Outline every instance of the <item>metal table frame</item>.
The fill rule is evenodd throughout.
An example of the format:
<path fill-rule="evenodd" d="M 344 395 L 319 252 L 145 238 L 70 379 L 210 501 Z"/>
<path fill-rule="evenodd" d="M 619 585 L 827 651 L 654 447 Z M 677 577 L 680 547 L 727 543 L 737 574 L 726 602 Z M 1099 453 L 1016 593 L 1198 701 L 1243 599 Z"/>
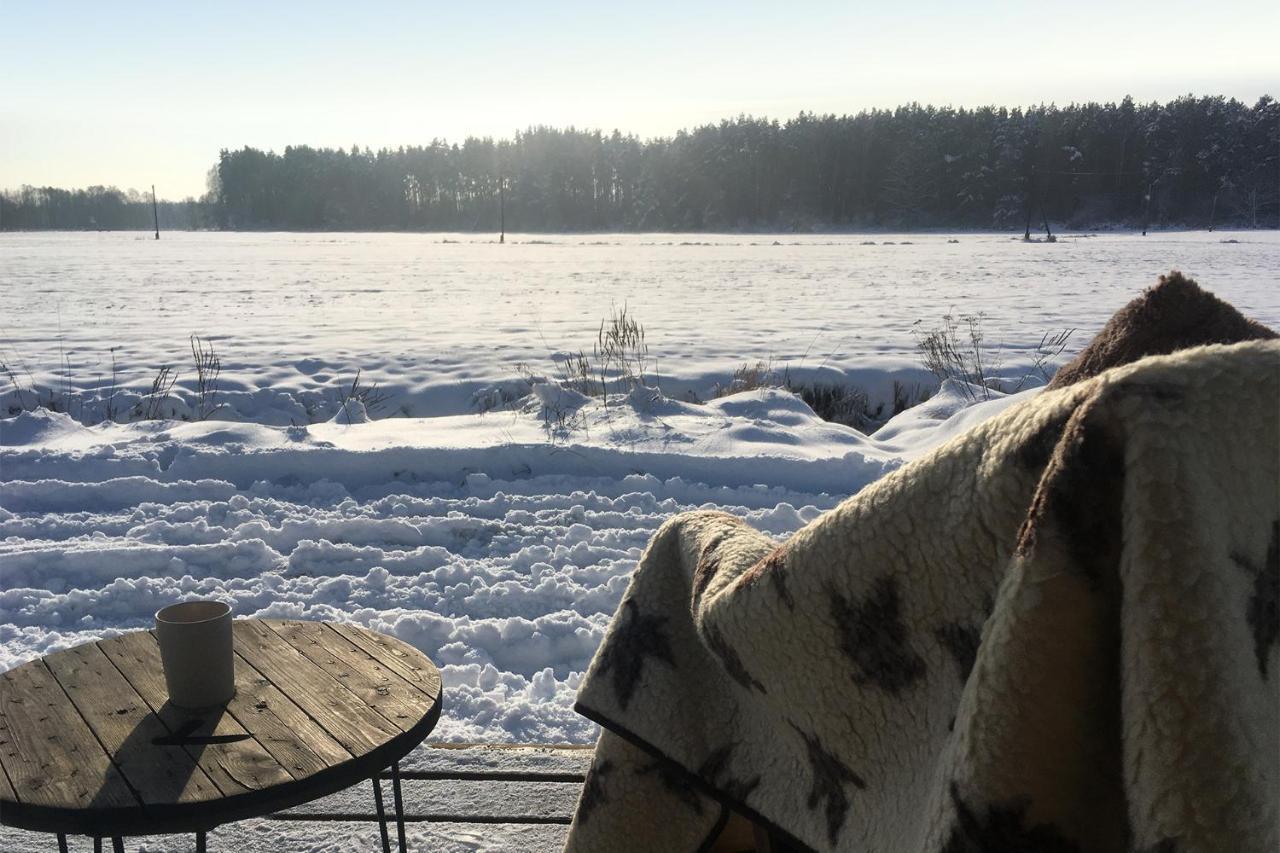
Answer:
<path fill-rule="evenodd" d="M 391 764 L 390 768 L 393 796 L 393 816 L 396 830 L 399 853 L 408 853 L 407 847 L 405 818 L 399 765 L 398 761 Z M 391 853 L 391 846 L 388 815 L 385 807 L 380 772 L 371 777 L 381 842 L 383 853 Z M 201 830 L 196 832 L 196 853 L 207 853 L 207 835 L 210 830 Z M 124 845 L 125 835 L 110 836 L 113 853 L 125 853 Z M 58 853 L 69 853 L 68 833 L 57 833 Z M 93 836 L 93 853 L 103 853 L 103 836 Z"/>

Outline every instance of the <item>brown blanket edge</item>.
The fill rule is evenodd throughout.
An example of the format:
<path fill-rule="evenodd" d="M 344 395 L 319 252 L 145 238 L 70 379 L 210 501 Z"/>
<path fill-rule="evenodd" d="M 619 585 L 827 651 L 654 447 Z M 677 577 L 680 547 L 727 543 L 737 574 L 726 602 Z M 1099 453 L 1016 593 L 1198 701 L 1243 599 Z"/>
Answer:
<path fill-rule="evenodd" d="M 1227 344 L 1280 337 L 1274 330 L 1241 314 L 1236 308 L 1200 287 L 1197 282 L 1174 269 L 1114 314 L 1102 329 L 1076 357 L 1059 369 L 1047 389 L 1061 388 L 1095 376 L 1111 368 L 1130 363 L 1151 355 L 1163 355 L 1192 347 L 1211 344 Z"/>

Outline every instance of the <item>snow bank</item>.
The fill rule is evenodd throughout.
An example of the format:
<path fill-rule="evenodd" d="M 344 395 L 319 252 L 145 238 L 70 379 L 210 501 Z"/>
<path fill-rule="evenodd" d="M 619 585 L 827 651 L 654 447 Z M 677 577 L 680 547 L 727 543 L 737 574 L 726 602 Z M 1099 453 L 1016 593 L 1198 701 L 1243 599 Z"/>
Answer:
<path fill-rule="evenodd" d="M 275 427 L 258 424 L 155 422 L 82 426 L 66 415 L 39 410 L 0 421 L 0 614 L 0 668 L 94 637 L 149 625 L 155 609 L 182 597 L 220 597 L 242 615 L 354 621 L 395 635 L 427 651 L 443 668 L 450 708 L 436 731 L 439 738 L 580 742 L 592 738 L 592 726 L 572 712 L 572 697 L 650 535 L 670 514 L 697 507 L 722 507 L 772 535 L 786 536 L 867 483 L 1016 398 L 964 410 L 949 392 L 920 414 L 905 413 L 886 426 L 892 442 L 822 421 L 794 394 L 764 388 L 697 405 L 672 400 L 643 387 L 611 403 L 573 397 L 578 419 L 571 429 L 548 424 L 544 408 L 565 403 L 555 387 L 549 385 L 513 412 L 423 419 L 368 420 L 356 414 L 309 426 Z"/>

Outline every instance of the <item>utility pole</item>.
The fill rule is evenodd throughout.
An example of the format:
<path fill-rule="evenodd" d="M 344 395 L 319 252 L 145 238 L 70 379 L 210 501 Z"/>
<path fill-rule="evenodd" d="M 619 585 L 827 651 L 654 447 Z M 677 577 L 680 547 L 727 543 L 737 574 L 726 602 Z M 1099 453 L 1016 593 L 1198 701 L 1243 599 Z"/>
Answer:
<path fill-rule="evenodd" d="M 1034 183 L 1034 164 L 1031 167 L 1031 176 L 1028 180 L 1028 188 L 1025 200 L 1025 214 L 1026 221 L 1024 235 L 1024 242 L 1029 242 L 1032 216 L 1032 210 Z"/>
<path fill-rule="evenodd" d="M 153 217 L 155 229 L 155 239 L 160 240 L 160 234 L 158 224 L 158 207 L 156 197 L 155 186 L 152 184 L 153 208 Z"/>
<path fill-rule="evenodd" d="M 1276 201 L 1277 223 L 1277 228 L 1280 229 L 1280 127 L 1278 127 L 1277 140 L 1277 153 L 1276 157 L 1277 165 L 1277 196 Z M 1256 202 L 1257 191 L 1255 188 L 1253 197 L 1255 201 L 1253 205 L 1253 224 L 1256 229 L 1257 225 Z"/>
<path fill-rule="evenodd" d="M 1149 182 L 1145 196 L 1142 236 L 1146 237 L 1150 223 L 1150 209 L 1152 197 L 1154 193 L 1154 189 L 1163 178 L 1170 173 L 1170 169 L 1166 167 L 1162 172 Z"/>
<path fill-rule="evenodd" d="M 505 176 L 500 173 L 499 184 L 500 212 L 500 235 L 499 244 L 505 243 Z"/>

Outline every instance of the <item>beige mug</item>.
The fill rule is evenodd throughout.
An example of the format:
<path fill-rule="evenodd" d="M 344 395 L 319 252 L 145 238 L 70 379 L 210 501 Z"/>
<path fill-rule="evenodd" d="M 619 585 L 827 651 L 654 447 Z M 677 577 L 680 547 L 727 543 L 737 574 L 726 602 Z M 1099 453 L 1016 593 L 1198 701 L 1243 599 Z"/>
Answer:
<path fill-rule="evenodd" d="M 170 702 L 177 707 L 191 709 L 223 705 L 235 695 L 231 607 L 222 601 L 199 600 L 170 605 L 155 613 L 156 632 Z"/>

